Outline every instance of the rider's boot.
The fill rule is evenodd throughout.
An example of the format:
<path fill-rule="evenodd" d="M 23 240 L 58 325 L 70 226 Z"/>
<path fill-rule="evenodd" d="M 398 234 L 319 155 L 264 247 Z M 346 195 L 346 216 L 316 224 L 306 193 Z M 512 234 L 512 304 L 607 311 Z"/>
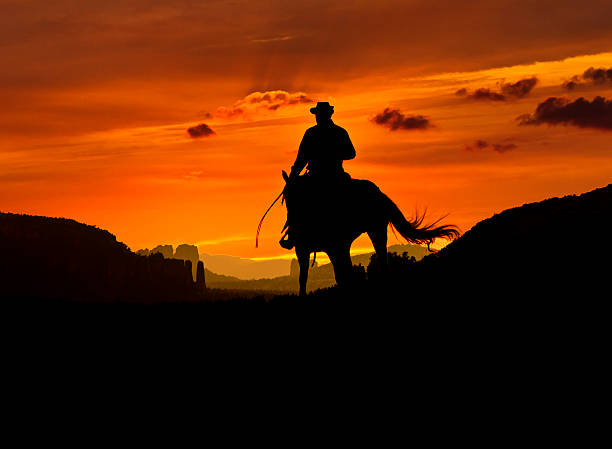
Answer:
<path fill-rule="evenodd" d="M 286 249 L 290 250 L 294 248 L 295 244 L 293 241 L 293 239 L 289 236 L 289 232 L 287 231 L 283 236 L 279 242 L 280 246 Z"/>
<path fill-rule="evenodd" d="M 294 248 L 295 244 L 292 237 L 292 229 L 290 225 L 289 213 L 287 219 L 283 228 L 284 233 L 282 237 L 279 242 L 280 246 L 285 249 L 290 250 Z"/>

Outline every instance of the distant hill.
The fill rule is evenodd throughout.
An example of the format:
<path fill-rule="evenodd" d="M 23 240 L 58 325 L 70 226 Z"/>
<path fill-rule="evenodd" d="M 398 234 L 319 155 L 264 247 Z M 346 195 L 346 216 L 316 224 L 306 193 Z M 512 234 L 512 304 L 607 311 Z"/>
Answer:
<path fill-rule="evenodd" d="M 205 253 L 199 253 L 199 259 L 203 261 L 207 272 L 212 274 L 206 278 L 212 280 L 210 286 L 217 288 L 225 288 L 231 284 L 231 288 L 238 289 L 251 289 L 253 285 L 276 285 L 276 290 L 285 292 L 297 290 L 291 286 L 295 283 L 284 278 L 298 275 L 292 272 L 296 269 L 297 260 L 276 259 L 272 260 L 253 260 L 227 255 L 213 255 Z M 176 258 L 186 260 L 191 260 L 194 268 L 197 260 L 197 247 L 193 245 L 182 244 L 177 247 L 175 252 L 172 245 L 166 244 L 161 244 L 150 250 L 142 249 L 135 252 L 138 254 L 147 255 L 159 252 L 166 258 Z M 327 287 L 335 284 L 332 266 L 328 264 L 320 266 L 316 262 L 314 267 L 310 270 L 312 280 L 318 279 L 318 282 L 312 282 L 312 289 Z M 431 252 L 424 246 L 409 244 L 397 244 L 389 247 L 388 252 L 401 254 L 405 252 L 419 260 Z M 353 264 L 367 266 L 374 252 L 352 256 Z M 252 281 L 259 280 L 262 282 L 241 282 L 240 281 Z"/>
<path fill-rule="evenodd" d="M 291 262 L 289 276 L 279 276 L 267 278 L 244 280 L 234 276 L 221 275 L 214 272 L 210 265 L 206 264 L 206 281 L 208 286 L 212 288 L 220 288 L 238 290 L 252 290 L 273 291 L 283 293 L 298 291 L 298 278 L 299 270 L 297 260 L 289 261 Z M 330 287 L 336 284 L 332 265 L 328 263 L 320 266 L 316 265 L 310 268 L 307 287 L 308 291 Z M 388 247 L 388 253 L 406 254 L 420 260 L 430 252 L 426 247 L 410 244 L 399 244 Z M 352 256 L 353 265 L 361 265 L 365 267 L 369 264 L 374 252 Z"/>
<path fill-rule="evenodd" d="M 263 260 L 258 261 L 227 255 L 213 255 L 205 253 L 200 253 L 200 258 L 204 263 L 207 268 L 213 272 L 245 280 L 254 279 L 269 278 L 288 275 L 290 270 L 290 260 L 285 259 Z"/>

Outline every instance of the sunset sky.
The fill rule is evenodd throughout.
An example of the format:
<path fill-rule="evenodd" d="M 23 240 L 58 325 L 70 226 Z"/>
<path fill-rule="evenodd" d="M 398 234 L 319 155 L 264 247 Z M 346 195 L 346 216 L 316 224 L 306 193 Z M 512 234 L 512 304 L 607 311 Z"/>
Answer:
<path fill-rule="evenodd" d="M 559 1 L 413 1 L 137 1 L 0 0 L 0 99 L 0 211 L 70 218 L 108 230 L 134 250 L 163 244 L 196 243 L 202 252 L 261 259 L 293 255 L 277 244 L 285 216 L 284 206 L 275 206 L 264 223 L 258 250 L 255 246 L 255 231 L 262 214 L 284 186 L 280 171 L 291 167 L 304 131 L 315 123 L 309 109 L 317 101 L 328 101 L 335 106 L 334 122 L 348 130 L 358 155 L 344 167 L 353 177 L 373 180 L 410 218 L 417 208 L 433 220 L 445 215 L 464 232 L 481 220 L 510 207 L 551 197 L 583 192 L 612 183 L 612 4 L 611 0 Z M 354 245 L 356 250 L 372 247 L 363 236 Z"/>

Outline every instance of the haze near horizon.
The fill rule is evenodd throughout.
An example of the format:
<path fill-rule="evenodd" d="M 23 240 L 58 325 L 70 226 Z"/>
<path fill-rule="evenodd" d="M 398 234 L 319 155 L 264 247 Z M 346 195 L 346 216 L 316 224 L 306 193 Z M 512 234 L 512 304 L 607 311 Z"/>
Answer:
<path fill-rule="evenodd" d="M 348 130 L 358 156 L 344 167 L 355 178 L 373 180 L 408 216 L 426 207 L 431 220 L 444 215 L 464 231 L 485 218 L 510 207 L 555 196 L 587 191 L 609 184 L 612 167 L 610 140 L 612 125 L 612 6 L 609 1 L 588 1 L 579 8 L 570 1 L 425 2 L 421 1 L 350 2 L 181 2 L 133 1 L 90 3 L 61 0 L 53 3 L 33 1 L 3 2 L 0 55 L 5 63 L 0 85 L 4 106 L 0 112 L 0 211 L 66 217 L 107 229 L 134 250 L 167 242 L 196 244 L 201 252 L 261 259 L 290 256 L 277 243 L 286 214 L 282 207 L 273 208 L 264 225 L 258 250 L 253 245 L 258 220 L 284 184 L 279 172 L 292 164 L 302 135 L 315 122 L 308 110 L 317 101 L 328 101 L 335 106 L 334 122 Z M 369 250 L 370 243 L 364 236 L 354 244 L 355 252 Z"/>

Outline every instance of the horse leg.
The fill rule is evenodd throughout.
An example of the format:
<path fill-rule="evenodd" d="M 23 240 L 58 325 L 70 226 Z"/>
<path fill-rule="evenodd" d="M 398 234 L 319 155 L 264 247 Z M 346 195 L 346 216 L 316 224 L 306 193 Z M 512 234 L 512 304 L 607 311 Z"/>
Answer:
<path fill-rule="evenodd" d="M 377 266 L 382 270 L 387 271 L 388 269 L 387 237 L 387 230 L 386 226 L 368 232 L 368 235 L 372 242 L 374 249 L 376 253 L 376 258 Z"/>
<path fill-rule="evenodd" d="M 334 273 L 336 281 L 339 286 L 347 285 L 350 281 L 352 270 L 352 262 L 350 256 L 350 252 L 349 248 L 341 248 L 336 251 L 332 251 L 327 253 L 334 268 Z"/>
<path fill-rule="evenodd" d="M 308 276 L 309 266 L 310 252 L 306 250 L 296 248 L 296 253 L 298 260 L 300 270 L 299 275 L 299 296 L 306 296 L 306 287 Z"/>

